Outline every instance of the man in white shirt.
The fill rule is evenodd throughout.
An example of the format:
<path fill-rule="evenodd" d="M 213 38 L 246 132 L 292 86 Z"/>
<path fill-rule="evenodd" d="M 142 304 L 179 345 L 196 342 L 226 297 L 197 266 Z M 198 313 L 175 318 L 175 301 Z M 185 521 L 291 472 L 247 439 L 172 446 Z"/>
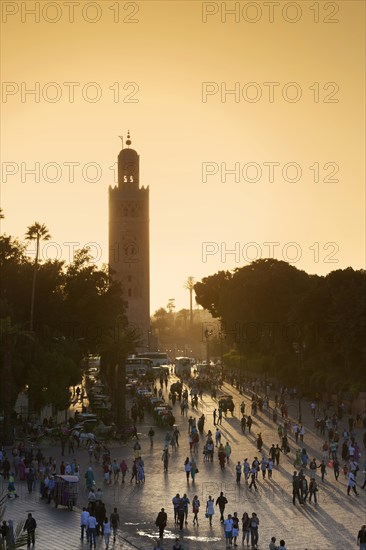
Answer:
<path fill-rule="evenodd" d="M 87 523 L 87 530 L 88 530 L 90 545 L 91 549 L 94 543 L 94 548 L 96 548 L 96 528 L 98 524 L 96 519 L 93 514 L 94 513 L 91 513 L 88 518 Z"/>
<path fill-rule="evenodd" d="M 81 514 L 80 522 L 81 532 L 81 540 L 83 541 L 84 537 L 84 533 L 86 530 L 86 537 L 87 541 L 89 540 L 89 536 L 87 528 L 88 526 L 88 519 L 90 515 L 84 506 L 82 513 Z"/>
<path fill-rule="evenodd" d="M 226 520 L 224 520 L 225 537 L 226 541 L 226 548 L 228 548 L 230 544 L 231 546 L 232 544 L 232 530 L 233 522 L 231 514 L 229 514 Z"/>

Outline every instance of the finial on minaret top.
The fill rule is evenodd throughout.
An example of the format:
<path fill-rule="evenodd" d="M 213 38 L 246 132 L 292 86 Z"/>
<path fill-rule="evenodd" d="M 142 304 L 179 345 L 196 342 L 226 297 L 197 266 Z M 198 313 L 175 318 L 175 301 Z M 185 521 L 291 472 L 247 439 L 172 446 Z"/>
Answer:
<path fill-rule="evenodd" d="M 129 147 L 131 144 L 130 135 L 130 131 L 128 130 L 127 138 L 126 143 L 127 146 Z"/>

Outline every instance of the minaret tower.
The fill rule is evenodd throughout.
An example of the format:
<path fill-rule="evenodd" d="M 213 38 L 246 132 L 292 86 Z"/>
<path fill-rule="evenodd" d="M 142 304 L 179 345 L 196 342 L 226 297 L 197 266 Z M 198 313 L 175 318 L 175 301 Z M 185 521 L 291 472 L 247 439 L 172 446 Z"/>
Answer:
<path fill-rule="evenodd" d="M 140 187 L 139 170 L 139 156 L 135 150 L 130 148 L 131 142 L 129 130 L 126 142 L 126 148 L 122 148 L 118 156 L 118 186 L 109 186 L 109 264 L 113 276 L 121 282 L 124 298 L 128 305 L 127 315 L 130 324 L 138 330 L 143 341 L 142 350 L 148 350 L 148 333 L 150 326 L 149 226 L 149 187 Z"/>

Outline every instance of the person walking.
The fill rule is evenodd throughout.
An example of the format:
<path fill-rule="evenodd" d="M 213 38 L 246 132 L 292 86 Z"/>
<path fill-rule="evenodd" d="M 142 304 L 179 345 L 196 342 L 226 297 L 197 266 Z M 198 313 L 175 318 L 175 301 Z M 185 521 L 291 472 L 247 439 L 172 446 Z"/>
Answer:
<path fill-rule="evenodd" d="M 33 489 L 33 485 L 35 478 L 35 473 L 32 467 L 29 467 L 28 471 L 26 475 L 27 485 L 28 489 L 28 493 L 31 493 Z"/>
<path fill-rule="evenodd" d="M 118 483 L 119 480 L 120 468 L 118 464 L 116 459 L 115 458 L 112 464 L 112 468 L 114 480 L 114 483 Z"/>
<path fill-rule="evenodd" d="M 226 544 L 226 548 L 227 548 L 232 545 L 232 540 L 233 536 L 232 534 L 233 522 L 231 514 L 228 514 L 228 516 L 226 520 L 224 520 L 224 527 Z"/>
<path fill-rule="evenodd" d="M 238 461 L 236 467 L 235 466 L 236 474 L 236 483 L 240 483 L 242 471 L 242 467 L 240 461 Z"/>
<path fill-rule="evenodd" d="M 243 546 L 246 539 L 246 541 L 247 546 L 249 546 L 250 526 L 250 520 L 249 516 L 247 512 L 244 512 L 242 518 L 242 532 L 243 530 L 242 539 L 242 544 Z"/>
<path fill-rule="evenodd" d="M 90 512 L 90 514 L 87 521 L 87 533 L 89 536 L 90 549 L 94 544 L 94 548 L 96 548 L 96 539 L 97 521 L 95 516 L 93 512 Z"/>
<path fill-rule="evenodd" d="M 260 466 L 262 474 L 262 478 L 265 479 L 266 475 L 266 473 L 268 466 L 268 461 L 267 459 L 263 457 L 260 463 Z"/>
<path fill-rule="evenodd" d="M 8 525 L 6 521 L 4 519 L 3 521 L 0 529 L 2 544 L 1 548 L 3 548 L 4 542 L 5 542 L 8 530 Z"/>
<path fill-rule="evenodd" d="M 251 537 L 251 545 L 253 549 L 257 549 L 257 547 L 259 536 L 258 528 L 259 526 L 259 520 L 257 514 L 253 512 L 250 521 L 249 525 Z"/>
<path fill-rule="evenodd" d="M 125 479 L 127 471 L 128 471 L 128 467 L 125 461 L 126 460 L 122 460 L 120 464 L 120 469 L 122 476 L 122 483 L 125 483 Z"/>
<path fill-rule="evenodd" d="M 214 507 L 214 501 L 210 495 L 206 504 L 206 516 L 209 520 L 209 524 L 211 528 L 212 526 L 212 516 L 213 516 L 215 512 Z"/>
<path fill-rule="evenodd" d="M 245 479 L 245 482 L 248 482 L 249 477 L 251 468 L 247 458 L 245 458 L 243 464 L 243 471 Z"/>
<path fill-rule="evenodd" d="M 300 494 L 300 479 L 296 471 L 294 471 L 292 483 L 292 491 L 293 497 L 292 501 L 294 506 L 296 502 L 296 497 L 301 505 L 302 504 L 302 500 Z"/>
<path fill-rule="evenodd" d="M 184 494 L 182 498 L 184 505 L 184 511 L 185 523 L 187 526 L 188 522 L 188 505 L 190 504 L 190 500 L 187 496 L 187 494 Z"/>
<path fill-rule="evenodd" d="M 193 481 L 194 483 L 196 474 L 198 471 L 197 465 L 193 457 L 192 460 L 190 462 L 191 466 L 191 470 L 190 472 L 192 479 L 192 483 Z"/>
<path fill-rule="evenodd" d="M 304 441 L 305 429 L 302 425 L 301 425 L 299 433 L 300 435 L 300 442 L 303 442 Z"/>
<path fill-rule="evenodd" d="M 10 497 L 14 496 L 14 498 L 18 498 L 19 496 L 16 491 L 15 485 L 15 481 L 13 472 L 11 472 L 8 477 L 8 495 L 7 493 L 8 498 L 12 498 Z"/>
<path fill-rule="evenodd" d="M 276 465 L 277 466 L 279 466 L 280 460 L 280 453 L 282 452 L 278 444 L 277 443 L 274 452 L 275 459 Z"/>
<path fill-rule="evenodd" d="M 249 485 L 249 490 L 251 490 L 253 485 L 254 485 L 255 490 L 258 491 L 258 489 L 256 483 L 257 468 L 254 466 L 250 469 L 250 473 L 251 481 Z"/>
<path fill-rule="evenodd" d="M 248 428 L 248 432 L 251 433 L 251 428 L 253 421 L 250 415 L 247 418 L 246 424 Z"/>
<path fill-rule="evenodd" d="M 333 468 L 335 480 L 338 481 L 338 480 L 340 473 L 340 467 L 339 462 L 337 458 L 336 457 L 333 461 Z"/>
<path fill-rule="evenodd" d="M 362 525 L 362 526 L 358 533 L 357 538 L 357 544 L 359 545 L 359 549 L 362 550 L 366 550 L 366 525 Z"/>
<path fill-rule="evenodd" d="M 186 475 L 187 482 L 189 482 L 190 475 L 191 469 L 191 463 L 188 456 L 186 459 L 184 463 L 184 467 Z"/>
<path fill-rule="evenodd" d="M 35 531 L 37 527 L 37 523 L 35 519 L 32 515 L 31 513 L 28 513 L 27 519 L 24 524 L 23 531 L 27 531 L 27 548 L 29 548 L 32 542 L 33 547 L 35 544 Z"/>
<path fill-rule="evenodd" d="M 133 462 L 132 466 L 131 475 L 132 473 L 130 483 L 131 485 L 132 483 L 135 478 L 135 484 L 137 484 L 137 467 L 136 458 Z"/>
<path fill-rule="evenodd" d="M 218 498 L 217 497 L 216 502 L 215 504 L 219 506 L 220 514 L 220 522 L 223 523 L 224 521 L 224 515 L 225 507 L 228 502 L 222 491 L 220 494 Z"/>
<path fill-rule="evenodd" d="M 164 472 L 168 472 L 169 458 L 169 452 L 167 447 L 163 452 L 162 458 L 164 470 Z"/>
<path fill-rule="evenodd" d="M 267 465 L 268 471 L 268 479 L 272 479 L 272 475 L 274 464 L 274 463 L 272 459 L 273 458 L 269 458 Z"/>
<path fill-rule="evenodd" d="M 177 513 L 177 522 L 181 531 L 183 530 L 183 527 L 186 509 L 186 505 L 184 497 L 184 495 L 179 501 Z"/>
<path fill-rule="evenodd" d="M 95 483 L 94 482 L 94 476 L 93 471 L 91 466 L 89 466 L 87 472 L 85 473 L 86 487 L 88 491 L 90 491 Z"/>
<path fill-rule="evenodd" d="M 153 447 L 153 442 L 155 433 L 152 427 L 150 427 L 148 434 L 150 441 L 150 447 Z"/>
<path fill-rule="evenodd" d="M 200 502 L 197 495 L 195 495 L 192 502 L 192 511 L 194 515 L 193 520 L 193 524 L 199 525 L 198 520 L 198 515 L 200 506 Z"/>
<path fill-rule="evenodd" d="M 315 504 L 317 504 L 317 494 L 316 494 L 318 491 L 317 483 L 315 479 L 316 478 L 311 478 L 309 485 L 309 504 L 311 501 L 313 495 Z"/>
<path fill-rule="evenodd" d="M 224 448 L 225 449 L 226 461 L 228 465 L 229 463 L 230 456 L 232 451 L 231 452 L 231 447 L 227 441 L 226 444 Z"/>
<path fill-rule="evenodd" d="M 239 533 L 239 520 L 237 512 L 234 512 L 234 514 L 232 518 L 233 523 L 232 526 L 232 535 L 233 545 L 234 547 L 238 546 L 237 544 L 237 540 Z"/>
<path fill-rule="evenodd" d="M 88 518 L 90 514 L 84 506 L 83 508 L 80 519 L 81 537 L 80 537 L 83 542 L 84 537 L 84 533 L 86 533 L 86 534 L 87 542 L 89 538 L 87 528 L 88 522 Z"/>
<path fill-rule="evenodd" d="M 8 550 L 15 548 L 15 542 L 14 527 L 13 520 L 8 520 L 8 526 L 6 536 L 6 544 L 8 545 L 5 547 L 10 549 Z"/>
<path fill-rule="evenodd" d="M 164 508 L 161 508 L 161 510 L 158 514 L 155 523 L 156 525 L 159 529 L 159 538 L 161 539 L 163 538 L 164 530 L 166 526 L 167 522 L 167 515 Z"/>
<path fill-rule="evenodd" d="M 109 544 L 111 532 L 111 525 L 107 517 L 105 517 L 103 524 L 103 530 L 104 538 L 107 550 L 109 548 Z"/>
<path fill-rule="evenodd" d="M 309 491 L 308 483 L 306 478 L 303 474 L 300 480 L 300 487 L 301 501 L 304 503 L 306 503 L 307 496 Z"/>
<path fill-rule="evenodd" d="M 355 475 L 351 470 L 347 475 L 348 480 L 347 491 L 347 495 L 350 495 L 351 488 L 357 497 L 358 495 L 358 493 L 356 489 L 356 482 Z"/>
<path fill-rule="evenodd" d="M 95 516 L 97 523 L 96 529 L 96 533 L 99 537 L 99 533 L 104 534 L 104 520 L 106 516 L 106 510 L 105 505 L 102 501 L 97 501 L 96 503 L 95 512 Z"/>
<path fill-rule="evenodd" d="M 114 509 L 110 516 L 110 522 L 113 533 L 113 542 L 116 542 L 117 531 L 120 523 L 120 520 L 119 515 L 117 511 L 117 508 L 114 508 Z"/>
<path fill-rule="evenodd" d="M 180 501 L 180 495 L 178 492 L 175 497 L 173 497 L 172 501 L 174 512 L 174 523 L 177 524 L 178 522 L 178 509 Z"/>

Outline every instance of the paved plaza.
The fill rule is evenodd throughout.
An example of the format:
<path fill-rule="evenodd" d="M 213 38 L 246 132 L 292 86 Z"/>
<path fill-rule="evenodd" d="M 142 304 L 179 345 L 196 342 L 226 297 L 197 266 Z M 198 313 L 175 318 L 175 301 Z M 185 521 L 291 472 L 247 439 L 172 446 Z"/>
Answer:
<path fill-rule="evenodd" d="M 179 448 L 171 453 L 168 473 L 163 473 L 162 450 L 166 430 L 155 428 L 155 447 L 151 448 L 147 433 L 152 423 L 151 414 L 145 414 L 144 422 L 137 424 L 145 467 L 146 482 L 141 485 L 130 484 L 133 455 L 133 443 L 111 447 L 111 459 L 125 459 L 130 470 L 126 477 L 127 484 L 103 484 L 102 464 L 92 463 L 97 487 L 102 488 L 108 516 L 116 506 L 122 522 L 116 543 L 109 548 L 152 550 L 158 535 L 154 520 L 163 506 L 168 514 L 168 522 L 163 542 L 163 549 L 172 548 L 176 536 L 180 537 L 185 549 L 196 550 L 206 548 L 212 550 L 226 548 L 217 506 L 211 529 L 205 515 L 205 505 L 210 494 L 215 500 L 222 490 L 228 501 L 225 513 L 237 512 L 240 519 L 244 511 L 257 513 L 259 520 L 259 549 L 267 550 L 271 536 L 285 540 L 287 550 L 323 550 L 330 549 L 345 550 L 356 548 L 357 533 L 361 525 L 366 522 L 366 492 L 360 488 L 364 478 L 363 468 L 365 451 L 362 444 L 363 429 L 357 429 L 357 441 L 362 446 L 358 487 L 359 496 L 347 495 L 345 478 L 343 474 L 335 481 L 332 469 L 328 468 L 326 479 L 322 483 L 318 474 L 318 504 L 292 505 L 292 480 L 294 452 L 300 445 L 295 446 L 293 434 L 289 435 L 290 455 L 281 455 L 279 467 L 274 469 L 272 480 L 263 479 L 260 471 L 258 478 L 258 492 L 251 492 L 242 477 L 240 485 L 235 482 L 235 464 L 247 457 L 250 463 L 258 453 L 255 443 L 257 433 L 261 431 L 266 452 L 273 443 L 279 443 L 277 427 L 265 411 L 255 416 L 251 435 L 242 434 L 240 424 L 240 402 L 245 400 L 246 413 L 250 412 L 250 395 L 242 395 L 226 382 L 221 391 L 234 395 L 235 407 L 234 416 L 224 417 L 221 428 L 223 443 L 229 442 L 232 448 L 230 463 L 221 472 L 216 452 L 213 463 L 203 462 L 203 436 L 195 457 L 199 471 L 194 482 L 187 482 L 184 467 L 185 458 L 190 456 L 187 418 L 181 416 L 179 401 L 174 406 L 176 422 L 180 431 Z M 74 453 L 81 468 L 80 494 L 77 508 L 71 512 L 61 507 L 57 509 L 39 499 L 38 492 L 28 495 L 25 481 L 16 483 L 19 499 L 9 501 L 4 519 L 23 520 L 28 512 L 32 512 L 38 523 L 36 547 L 41 550 L 62 550 L 88 548 L 87 542 L 81 543 L 79 528 L 80 508 L 88 503 L 83 475 L 89 464 L 87 449 L 81 448 Z M 191 501 L 196 494 L 201 502 L 198 526 L 193 526 L 190 506 L 187 525 L 181 531 L 174 524 L 172 500 L 176 493 L 186 493 Z M 310 458 L 315 457 L 320 461 L 323 439 L 315 433 L 309 403 L 302 403 L 305 430 L 304 445 Z M 218 403 L 205 393 L 196 410 L 190 408 L 188 414 L 198 418 L 203 412 L 206 416 L 205 433 L 210 429 L 214 433 L 212 412 Z M 42 448 L 44 455 L 56 457 L 59 465 L 62 451 L 58 448 Z M 298 419 L 297 401 L 289 401 L 289 419 Z M 100 536 L 96 547 L 105 548 Z M 346 425 L 345 420 L 339 426 L 340 434 Z M 238 541 L 241 548 L 241 529 Z M 164 397 L 169 399 L 164 387 Z M 69 460 L 66 450 L 64 460 Z"/>

